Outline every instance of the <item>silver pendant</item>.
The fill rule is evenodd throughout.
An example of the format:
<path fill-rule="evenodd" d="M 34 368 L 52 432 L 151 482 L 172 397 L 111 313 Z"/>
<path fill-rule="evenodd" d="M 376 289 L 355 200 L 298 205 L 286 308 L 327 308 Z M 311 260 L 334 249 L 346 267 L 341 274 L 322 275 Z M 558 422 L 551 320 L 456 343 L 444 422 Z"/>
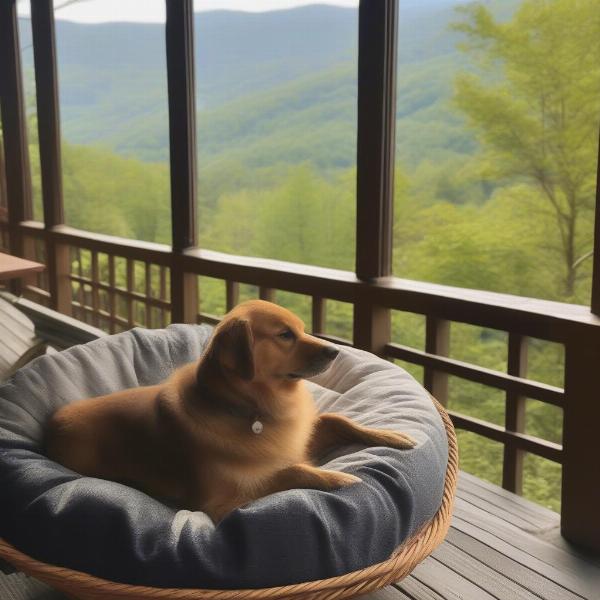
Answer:
<path fill-rule="evenodd" d="M 263 426 L 262 422 L 257 419 L 252 423 L 251 429 L 252 428 L 253 433 L 258 434 L 256 435 L 261 434 L 263 430 Z"/>

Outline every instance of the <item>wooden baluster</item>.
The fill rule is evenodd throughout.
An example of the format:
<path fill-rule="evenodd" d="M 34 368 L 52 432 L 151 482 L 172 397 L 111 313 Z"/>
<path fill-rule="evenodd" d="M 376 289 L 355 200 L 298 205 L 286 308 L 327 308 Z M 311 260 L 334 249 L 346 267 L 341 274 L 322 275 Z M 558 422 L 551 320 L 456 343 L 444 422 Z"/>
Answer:
<path fill-rule="evenodd" d="M 166 268 L 161 265 L 160 268 L 160 299 L 164 301 L 168 300 L 167 299 L 166 280 Z M 161 307 L 160 311 L 161 323 L 161 327 L 166 327 L 168 323 L 167 322 L 167 316 L 165 308 Z"/>
<path fill-rule="evenodd" d="M 427 353 L 443 356 L 448 356 L 450 340 L 450 322 L 446 320 L 435 317 L 431 315 L 426 315 L 426 330 L 425 349 Z M 424 386 L 442 405 L 447 406 L 448 400 L 448 375 L 442 371 L 437 371 L 430 367 L 424 367 Z"/>
<path fill-rule="evenodd" d="M 312 334 L 322 334 L 326 332 L 326 300 L 317 296 L 312 296 Z"/>
<path fill-rule="evenodd" d="M 131 294 L 134 290 L 134 261 L 128 258 L 126 260 L 126 288 L 129 293 L 126 297 L 127 303 L 127 318 L 129 327 L 135 327 L 134 301 Z"/>
<path fill-rule="evenodd" d="M 518 494 L 522 494 L 523 472 L 523 463 L 524 453 L 508 441 L 504 446 L 503 475 L 503 488 Z M 527 362 L 528 338 L 509 331 L 508 344 L 508 353 L 507 374 L 524 378 L 527 374 Z M 525 430 L 525 411 L 526 401 L 523 396 L 512 391 L 506 391 L 505 430 L 523 434 Z"/>
<path fill-rule="evenodd" d="M 275 290 L 271 288 L 260 286 L 259 289 L 259 299 L 264 300 L 270 302 L 275 302 Z"/>
<path fill-rule="evenodd" d="M 145 306 L 146 315 L 145 322 L 145 326 L 149 328 L 153 328 L 152 319 L 152 307 L 149 301 L 152 296 L 151 273 L 151 264 L 147 262 L 145 264 L 145 295 L 146 299 Z"/>
<path fill-rule="evenodd" d="M 108 256 L 108 269 L 109 295 L 110 333 L 116 333 L 116 294 L 115 290 L 116 286 L 115 267 L 115 259 L 114 255 L 110 254 Z"/>
<path fill-rule="evenodd" d="M 227 312 L 233 309 L 239 302 L 239 283 L 234 281 L 226 280 L 226 308 Z"/>
<path fill-rule="evenodd" d="M 84 276 L 83 272 L 82 261 L 81 248 L 77 247 L 76 250 L 77 260 L 78 276 L 80 280 L 78 290 L 79 314 L 79 320 L 86 321 L 85 301 L 84 286 L 83 282 L 81 280 Z"/>
<path fill-rule="evenodd" d="M 100 323 L 99 316 L 99 287 L 98 289 L 99 278 L 98 257 L 96 251 L 92 251 L 91 278 L 92 310 L 92 321 L 94 326 L 98 327 Z"/>

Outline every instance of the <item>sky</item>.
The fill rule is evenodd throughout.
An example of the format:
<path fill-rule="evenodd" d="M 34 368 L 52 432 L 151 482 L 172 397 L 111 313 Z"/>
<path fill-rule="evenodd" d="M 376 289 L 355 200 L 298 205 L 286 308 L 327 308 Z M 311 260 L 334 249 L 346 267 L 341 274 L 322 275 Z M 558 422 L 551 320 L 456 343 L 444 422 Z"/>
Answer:
<path fill-rule="evenodd" d="M 112 21 L 165 22 L 165 0 L 54 0 L 56 11 L 55 15 L 57 19 L 62 19 L 84 23 L 95 23 Z M 230 10 L 239 10 L 251 12 L 260 12 L 318 3 L 350 7 L 358 7 L 358 0 L 324 0 L 320 2 L 316 0 L 194 0 L 194 11 L 223 9 Z M 29 0 L 18 0 L 18 16 L 29 16 Z M 58 7 L 65 5 L 62 9 Z"/>

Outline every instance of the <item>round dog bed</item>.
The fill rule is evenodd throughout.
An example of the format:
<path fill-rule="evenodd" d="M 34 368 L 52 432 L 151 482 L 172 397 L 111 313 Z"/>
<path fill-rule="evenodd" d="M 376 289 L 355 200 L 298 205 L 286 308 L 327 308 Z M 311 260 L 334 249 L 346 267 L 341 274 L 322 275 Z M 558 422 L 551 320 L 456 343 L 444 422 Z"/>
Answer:
<path fill-rule="evenodd" d="M 123 597 L 190 598 L 289 597 L 300 594 L 318 597 L 341 597 L 366 592 L 402 578 L 442 540 L 448 528 L 456 477 L 456 440 L 447 415 L 404 370 L 357 349 L 344 348 L 331 368 L 309 383 L 321 412 L 340 412 L 365 425 L 399 430 L 410 434 L 418 441 L 414 449 L 402 451 L 386 448 L 348 447 L 322 459 L 324 467 L 356 473 L 363 482 L 337 491 L 291 490 L 263 498 L 230 514 L 216 527 L 204 513 L 173 509 L 140 492 L 117 483 L 83 477 L 45 458 L 41 449 L 44 424 L 54 410 L 65 403 L 134 386 L 152 384 L 162 380 L 175 368 L 198 357 L 212 330 L 206 326 L 174 325 L 162 331 L 134 330 L 36 360 L 0 388 L 0 555 L 19 568 L 78 598 Z"/>

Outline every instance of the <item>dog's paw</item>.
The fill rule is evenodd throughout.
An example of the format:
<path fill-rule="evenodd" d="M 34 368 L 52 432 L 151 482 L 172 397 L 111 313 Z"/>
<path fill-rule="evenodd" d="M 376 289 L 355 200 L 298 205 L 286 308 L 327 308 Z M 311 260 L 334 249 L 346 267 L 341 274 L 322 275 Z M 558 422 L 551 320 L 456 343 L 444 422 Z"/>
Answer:
<path fill-rule="evenodd" d="M 378 445 L 399 449 L 408 449 L 413 448 L 418 444 L 410 435 L 386 430 L 371 430 L 372 442 Z"/>
<path fill-rule="evenodd" d="M 341 472 L 337 471 L 321 470 L 323 490 L 332 490 L 350 486 L 363 480 L 358 477 L 349 473 Z"/>

